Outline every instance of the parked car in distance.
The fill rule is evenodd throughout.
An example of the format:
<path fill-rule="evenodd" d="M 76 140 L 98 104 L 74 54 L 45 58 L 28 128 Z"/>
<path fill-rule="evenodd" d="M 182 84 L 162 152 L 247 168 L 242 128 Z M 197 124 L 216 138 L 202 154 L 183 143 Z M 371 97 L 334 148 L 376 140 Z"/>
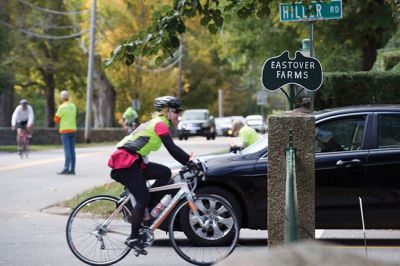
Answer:
<path fill-rule="evenodd" d="M 215 120 L 215 124 L 216 134 L 220 136 L 229 136 L 229 132 L 232 128 L 232 119 L 229 117 L 216 117 Z"/>
<path fill-rule="evenodd" d="M 214 117 L 210 115 L 208 109 L 189 109 L 184 111 L 181 117 L 177 127 L 179 141 L 183 139 L 187 140 L 189 136 L 206 136 L 207 140 L 211 139 L 215 139 L 216 134 L 215 130 L 215 126 Z"/>
<path fill-rule="evenodd" d="M 253 128 L 258 132 L 262 133 L 263 135 L 265 132 L 265 125 L 263 119 L 264 118 L 260 115 L 248 115 L 247 117 L 246 115 L 245 121 L 247 125 Z"/>
<path fill-rule="evenodd" d="M 363 201 L 365 225 L 367 229 L 400 229 L 400 104 L 392 106 L 365 106 L 341 108 L 326 110 L 314 113 L 316 121 L 316 148 L 315 152 L 316 186 L 316 228 L 327 229 L 362 229 L 359 202 L 359 196 Z M 241 228 L 260 229 L 266 229 L 267 223 L 267 164 L 268 148 L 266 135 L 261 140 L 245 149 L 239 154 L 230 153 L 213 157 L 208 156 L 205 160 L 207 167 L 205 177 L 198 185 L 196 192 L 201 193 L 209 193 L 218 195 L 230 202 L 240 221 Z M 210 231 L 210 238 L 214 234 Z"/>

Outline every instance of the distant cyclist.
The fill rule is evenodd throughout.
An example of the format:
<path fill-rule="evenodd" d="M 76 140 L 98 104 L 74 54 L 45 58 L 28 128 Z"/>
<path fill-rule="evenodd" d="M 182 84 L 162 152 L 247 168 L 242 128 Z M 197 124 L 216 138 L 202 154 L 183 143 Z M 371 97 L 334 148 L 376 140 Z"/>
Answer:
<path fill-rule="evenodd" d="M 125 111 L 123 115 L 123 120 L 124 126 L 127 131 L 128 134 L 132 132 L 136 127 L 136 123 L 138 118 L 138 115 L 135 109 L 134 110 L 132 106 L 129 106 Z"/>
<path fill-rule="evenodd" d="M 17 141 L 17 145 L 20 146 L 20 139 L 23 135 L 23 130 L 26 130 L 28 135 L 28 141 L 30 141 L 32 137 L 34 122 L 34 115 L 33 108 L 29 105 L 27 100 L 26 99 L 22 99 L 19 103 L 19 104 L 16 108 L 12 116 L 11 122 L 12 128 L 13 130 L 17 129 L 17 135 L 16 139 Z"/>

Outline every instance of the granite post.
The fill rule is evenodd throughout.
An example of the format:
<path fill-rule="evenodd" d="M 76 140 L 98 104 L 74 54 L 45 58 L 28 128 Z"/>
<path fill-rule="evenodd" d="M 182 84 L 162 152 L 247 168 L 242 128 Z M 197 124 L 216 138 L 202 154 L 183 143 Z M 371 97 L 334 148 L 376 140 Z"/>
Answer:
<path fill-rule="evenodd" d="M 315 239 L 315 162 L 314 157 L 315 135 L 315 118 L 307 114 L 296 111 L 289 111 L 277 116 L 270 116 L 268 119 L 269 130 L 268 131 L 268 161 L 267 200 L 268 214 L 267 212 L 268 242 L 268 246 L 275 246 L 283 244 L 285 239 L 285 197 L 286 175 L 286 167 L 285 150 L 288 146 L 289 134 L 289 130 L 292 130 L 293 140 L 296 151 L 296 177 L 298 210 L 297 225 L 298 239 Z"/>

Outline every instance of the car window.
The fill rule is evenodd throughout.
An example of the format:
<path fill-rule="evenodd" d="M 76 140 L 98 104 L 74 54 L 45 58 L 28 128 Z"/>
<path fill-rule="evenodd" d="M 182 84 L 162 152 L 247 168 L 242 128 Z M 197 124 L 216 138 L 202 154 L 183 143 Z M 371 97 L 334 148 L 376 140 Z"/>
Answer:
<path fill-rule="evenodd" d="M 400 147 L 400 116 L 394 115 L 379 115 L 378 118 L 378 146 L 379 148 L 388 147 Z"/>
<path fill-rule="evenodd" d="M 366 118 L 363 116 L 361 117 L 355 117 L 340 119 L 328 122 L 318 126 L 316 129 L 316 152 L 328 152 L 347 151 L 360 150 L 362 145 L 363 135 L 364 137 L 365 122 Z"/>

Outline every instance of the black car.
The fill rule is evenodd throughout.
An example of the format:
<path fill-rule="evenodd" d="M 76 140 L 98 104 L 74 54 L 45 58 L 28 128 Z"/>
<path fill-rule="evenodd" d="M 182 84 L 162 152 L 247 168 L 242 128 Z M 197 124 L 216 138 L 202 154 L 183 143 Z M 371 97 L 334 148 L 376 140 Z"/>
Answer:
<path fill-rule="evenodd" d="M 183 139 L 187 140 L 189 136 L 206 136 L 207 140 L 211 139 L 215 139 L 216 134 L 214 121 L 214 117 L 210 115 L 208 109 L 189 109 L 185 110 L 180 118 L 180 121 L 177 127 L 178 136 L 179 140 Z"/>
<path fill-rule="evenodd" d="M 314 113 L 316 120 L 316 151 L 315 155 L 316 171 L 316 227 L 327 229 L 361 229 L 361 222 L 358 197 L 363 198 L 365 223 L 367 229 L 400 229 L 400 105 L 396 106 L 370 106 L 350 107 L 326 110 Z M 206 160 L 208 168 L 205 179 L 198 184 L 197 192 L 205 192 L 219 195 L 228 200 L 238 215 L 242 228 L 259 229 L 266 229 L 267 223 L 266 195 L 267 189 L 267 138 L 265 137 L 258 142 L 244 150 L 239 154 L 227 154 Z"/>

